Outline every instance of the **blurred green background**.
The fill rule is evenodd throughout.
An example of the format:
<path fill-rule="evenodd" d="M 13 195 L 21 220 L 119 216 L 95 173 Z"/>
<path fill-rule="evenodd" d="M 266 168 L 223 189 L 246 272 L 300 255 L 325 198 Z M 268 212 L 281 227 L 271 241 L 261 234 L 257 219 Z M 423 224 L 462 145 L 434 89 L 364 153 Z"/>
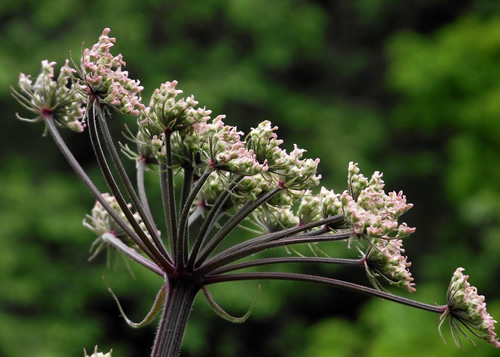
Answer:
<path fill-rule="evenodd" d="M 262 120 L 271 120 L 289 148 L 294 143 L 308 150 L 309 157 L 320 157 L 324 185 L 340 192 L 345 189 L 347 162 L 356 161 L 367 176 L 376 169 L 384 172 L 387 190 L 403 190 L 415 207 L 403 218 L 418 231 L 404 243 L 418 287 L 412 298 L 425 302 L 443 304 L 449 279 L 457 266 L 465 267 L 471 281 L 487 299 L 489 313 L 500 320 L 500 27 L 500 3 L 496 0 L 378 0 L 324 1 L 276 0 L 137 1 L 3 0 L 0 5 L 0 104 L 3 109 L 0 148 L 0 356 L 74 357 L 98 344 L 104 352 L 113 347 L 116 357 L 148 356 L 156 325 L 133 331 L 122 320 L 100 277 L 105 275 L 132 318 L 139 321 L 147 311 L 162 281 L 135 266 L 133 280 L 121 259 L 112 259 L 109 269 L 104 256 L 87 263 L 89 245 L 95 237 L 80 224 L 94 201 L 63 159 L 51 139 L 42 137 L 43 125 L 29 125 L 15 119 L 15 112 L 26 115 L 10 95 L 9 85 L 16 85 L 19 72 L 36 75 L 44 58 L 62 63 L 71 51 L 79 59 L 82 41 L 90 48 L 105 26 L 118 41 L 113 53 L 123 53 L 131 78 L 141 78 L 146 99 L 163 81 L 176 79 L 186 94 L 192 94 L 216 114 L 227 114 L 226 122 L 246 131 Z M 400 356 L 495 356 L 499 351 L 482 342 L 458 351 L 446 330 L 447 344 L 443 343 L 437 332 L 438 315 L 321 286 L 263 282 L 261 297 L 252 317 L 244 325 L 233 325 L 218 318 L 200 297 L 194 308 L 184 343 L 183 356 Z M 257 292 L 257 283 L 214 286 L 213 293 L 220 304 L 233 314 L 243 314 Z M 101 183 L 85 134 L 63 133 L 83 165 Z M 365 283 L 362 271 L 337 270 L 334 276 Z M 135 118 L 125 119 L 131 125 Z"/>

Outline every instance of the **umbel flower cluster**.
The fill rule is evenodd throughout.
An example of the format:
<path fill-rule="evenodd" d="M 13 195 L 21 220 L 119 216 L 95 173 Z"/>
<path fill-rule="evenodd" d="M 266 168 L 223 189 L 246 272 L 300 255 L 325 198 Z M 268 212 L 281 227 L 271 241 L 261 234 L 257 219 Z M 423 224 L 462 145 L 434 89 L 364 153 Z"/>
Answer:
<path fill-rule="evenodd" d="M 75 69 L 64 63 L 58 78 L 54 78 L 54 62 L 42 61 L 42 71 L 34 83 L 24 74 L 20 75 L 19 90 L 13 90 L 14 97 L 36 116 L 32 119 L 17 118 L 32 122 L 42 121 L 69 163 L 98 201 L 82 223 L 98 237 L 91 245 L 91 259 L 104 249 L 113 249 L 161 277 L 163 281 L 151 310 L 142 322 L 134 323 L 127 318 L 113 292 L 109 289 L 127 323 L 136 328 L 151 322 L 160 311 L 161 316 L 151 356 L 177 356 L 180 352 L 182 338 L 195 296 L 201 291 L 217 315 L 234 322 L 242 322 L 248 318 L 256 300 L 243 317 L 233 317 L 217 304 L 207 287 L 214 284 L 246 280 L 287 280 L 318 283 L 378 297 L 440 314 L 442 322 L 449 318 L 454 341 L 460 346 L 459 332 L 470 339 L 460 324 L 473 334 L 498 347 L 493 318 L 486 312 L 484 300 L 467 281 L 460 267 L 455 273 L 448 289 L 446 306 L 434 306 L 402 297 L 385 290 L 386 286 L 398 287 L 411 293 L 416 290 L 402 243 L 416 230 L 399 219 L 412 207 L 402 192 L 385 192 L 381 173 L 376 172 L 369 178 L 361 174 L 357 164 L 349 162 L 346 190 L 340 194 L 319 185 L 321 177 L 317 172 L 319 159 L 305 158 L 305 150 L 294 145 L 292 150 L 287 150 L 270 121 L 263 121 L 246 134 L 225 123 L 225 115 L 212 116 L 212 112 L 198 103 L 193 96 L 184 96 L 176 81 L 165 82 L 154 91 L 147 106 L 142 103 L 140 82 L 129 78 L 121 55 L 113 56 L 110 51 L 115 42 L 106 28 L 92 49 L 84 49 L 79 63 L 73 62 Z M 98 189 L 74 157 L 59 133 L 58 126 L 78 132 L 88 130 L 92 146 L 108 187 L 105 194 Z M 340 264 L 364 269 L 370 287 L 336 279 L 332 276 L 282 272 L 291 263 L 311 265 Z M 113 111 L 136 117 L 137 132 L 127 129 L 127 143 L 120 145 L 122 155 L 136 163 L 135 185 L 127 174 L 120 153 L 106 123 Z M 163 212 L 152 212 L 145 184 L 145 175 L 156 175 L 159 180 Z M 332 257 L 327 253 L 329 245 L 344 242 L 353 253 L 351 258 Z M 242 239 L 241 230 L 250 231 Z M 282 267 L 279 272 L 272 268 L 277 265 Z"/>

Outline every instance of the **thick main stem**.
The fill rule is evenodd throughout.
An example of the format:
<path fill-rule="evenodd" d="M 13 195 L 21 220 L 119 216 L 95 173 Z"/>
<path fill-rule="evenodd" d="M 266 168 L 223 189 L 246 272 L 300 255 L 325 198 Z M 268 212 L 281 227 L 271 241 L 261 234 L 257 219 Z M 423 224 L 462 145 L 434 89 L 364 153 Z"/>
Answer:
<path fill-rule="evenodd" d="M 151 357 L 176 357 L 180 355 L 181 343 L 194 300 L 201 286 L 188 280 L 178 279 L 171 279 L 168 288 L 168 293 L 164 308 L 159 325 L 156 336 Z"/>

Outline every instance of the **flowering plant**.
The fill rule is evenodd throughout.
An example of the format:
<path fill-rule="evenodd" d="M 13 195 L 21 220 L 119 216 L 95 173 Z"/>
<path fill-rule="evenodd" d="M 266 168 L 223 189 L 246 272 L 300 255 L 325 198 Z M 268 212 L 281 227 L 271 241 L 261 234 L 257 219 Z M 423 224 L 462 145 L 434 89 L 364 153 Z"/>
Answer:
<path fill-rule="evenodd" d="M 224 122 L 224 114 L 212 118 L 210 110 L 200 106 L 193 96 L 183 97 L 176 81 L 164 82 L 153 94 L 147 107 L 142 103 L 140 82 L 129 78 L 121 55 L 113 56 L 110 51 L 116 39 L 108 37 L 110 29 L 105 29 L 93 48 L 84 50 L 79 64 L 73 61 L 74 68 L 70 68 L 67 61 L 62 68 L 58 79 L 54 80 L 54 62 L 42 61 L 42 72 L 34 83 L 24 73 L 19 76 L 19 91 L 13 90 L 13 95 L 23 106 L 36 115 L 34 119 L 17 118 L 32 122 L 42 121 L 69 163 L 98 201 L 82 223 L 98 237 L 91 246 L 92 258 L 105 249 L 113 249 L 164 279 L 152 308 L 143 321 L 135 323 L 128 319 L 113 292 L 109 289 L 127 323 L 136 328 L 151 322 L 160 311 L 161 316 L 152 352 L 153 357 L 179 355 L 184 332 L 195 296 L 201 291 L 217 315 L 234 322 L 243 322 L 249 317 L 257 298 L 243 317 L 233 317 L 217 304 L 207 288 L 211 285 L 244 280 L 287 280 L 318 283 L 365 294 L 441 314 L 441 324 L 449 317 L 454 340 L 460 345 L 460 323 L 479 337 L 498 347 L 493 318 L 486 312 L 484 300 L 467 281 L 460 267 L 455 273 L 449 287 L 446 306 L 435 306 L 401 297 L 385 290 L 384 284 L 397 286 L 409 292 L 416 290 L 402 243 L 416 230 L 399 220 L 411 207 L 402 192 L 385 192 L 381 173 L 375 172 L 370 179 L 361 174 L 357 164 L 349 163 L 346 190 L 340 194 L 319 185 L 321 177 L 317 172 L 319 159 L 304 158 L 305 150 L 295 147 L 290 153 L 282 147 L 283 141 L 277 137 L 277 127 L 265 120 L 246 135 Z M 91 143 L 110 193 L 101 193 L 76 160 L 59 133 L 57 126 L 80 132 L 87 128 L 90 134 Z M 339 264 L 365 268 L 370 287 L 319 275 L 271 271 L 269 266 L 292 264 Z M 137 117 L 137 133 L 128 132 L 129 144 L 121 145 L 122 154 L 136 163 L 136 185 L 132 184 L 107 125 L 107 120 L 113 111 Z M 147 171 L 159 176 L 163 208 L 164 232 L 158 229 L 155 213 L 150 208 L 144 177 Z M 360 256 L 354 259 L 329 257 L 320 245 L 343 240 L 350 247 L 355 246 Z M 256 235 L 250 239 L 223 245 L 236 228 L 244 228 Z M 183 180 L 179 191 L 175 188 L 174 176 Z M 300 251 L 300 245 L 308 247 L 308 255 Z M 112 159 L 117 175 L 111 169 L 108 157 Z M 265 250 L 274 256 L 260 256 Z M 93 356 L 100 356 L 96 349 Z"/>

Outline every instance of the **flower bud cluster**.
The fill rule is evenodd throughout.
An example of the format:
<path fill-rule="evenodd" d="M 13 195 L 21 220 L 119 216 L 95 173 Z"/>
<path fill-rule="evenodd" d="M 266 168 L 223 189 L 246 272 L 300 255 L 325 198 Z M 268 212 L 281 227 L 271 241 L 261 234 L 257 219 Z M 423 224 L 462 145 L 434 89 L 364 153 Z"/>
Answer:
<path fill-rule="evenodd" d="M 294 213 L 291 207 L 287 206 L 283 207 L 275 207 L 268 205 L 263 205 L 256 210 L 253 215 L 253 223 L 257 225 L 257 226 L 261 232 L 270 233 L 277 232 L 289 228 L 293 228 L 300 224 L 299 218 Z"/>
<path fill-rule="evenodd" d="M 148 119 L 157 126 L 162 129 L 167 129 L 171 131 L 178 131 L 192 126 L 197 123 L 206 122 L 210 117 L 211 111 L 204 108 L 194 108 L 200 103 L 194 99 L 193 95 L 185 98 L 177 99 L 177 95 L 184 92 L 175 88 L 179 82 L 175 81 L 169 82 L 168 80 L 153 92 L 148 109 Z"/>
<path fill-rule="evenodd" d="M 105 27 L 97 43 L 93 45 L 92 49 L 87 48 L 83 51 L 81 59 L 81 67 L 83 82 L 80 88 L 85 94 L 89 94 L 100 102 L 109 105 L 113 107 L 121 113 L 137 116 L 146 108 L 141 102 L 140 94 L 143 89 L 138 80 L 133 80 L 128 77 L 128 72 L 121 69 L 126 65 L 121 54 L 114 56 L 110 53 L 110 48 L 114 46 L 116 39 L 108 37 L 110 29 Z"/>
<path fill-rule="evenodd" d="M 496 322 L 486 310 L 485 296 L 478 295 L 476 287 L 470 285 L 468 281 L 469 276 L 462 273 L 465 269 L 458 267 L 454 273 L 450 282 L 447 294 L 447 308 L 443 313 L 441 317 L 441 323 L 449 316 L 452 326 L 452 330 L 455 341 L 459 346 L 459 339 L 455 332 L 464 330 L 456 326 L 456 320 L 464 325 L 477 336 L 486 341 L 492 344 L 496 347 L 500 347 L 500 343 L 494 331 L 494 326 Z"/>
<path fill-rule="evenodd" d="M 255 153 L 256 159 L 260 162 L 266 161 L 268 168 L 269 175 L 267 177 L 283 187 L 292 190 L 297 190 L 302 191 L 319 184 L 322 175 L 316 175 L 319 159 L 302 159 L 305 149 L 299 149 L 295 144 L 293 149 L 289 154 L 285 149 L 279 148 L 283 141 L 278 139 L 275 132 L 278 128 L 276 126 L 272 127 L 270 121 L 264 121 L 256 128 L 252 128 L 247 138 L 247 147 Z"/>
<path fill-rule="evenodd" d="M 321 219 L 337 215 L 341 213 L 341 205 L 339 199 L 339 195 L 322 187 L 320 193 L 315 195 L 309 190 L 304 191 L 301 197 L 296 201 L 296 205 L 290 204 L 276 205 L 266 204 L 258 208 L 249 219 L 253 223 L 260 227 L 260 231 L 264 233 L 269 233 L 288 228 L 299 226 L 321 220 Z M 314 230 L 322 228 L 321 226 L 313 229 Z"/>
<path fill-rule="evenodd" d="M 408 227 L 406 223 L 398 224 L 398 218 L 410 209 L 414 205 L 406 203 L 406 198 L 401 191 L 398 193 L 392 192 L 387 195 L 383 190 L 384 184 L 381 173 L 375 172 L 370 180 L 360 174 L 357 165 L 351 162 L 349 166 L 348 184 L 349 190 L 344 192 L 340 198 L 347 222 L 352 226 L 354 234 L 358 236 L 362 236 L 366 238 L 401 239 L 411 235 L 416 229 Z"/>
<path fill-rule="evenodd" d="M 383 288 L 377 278 L 381 277 L 390 284 L 404 289 L 409 292 L 414 292 L 415 290 L 412 276 L 408 269 L 412 263 L 407 261 L 407 257 L 401 254 L 405 252 L 402 247 L 403 243 L 401 239 L 396 239 L 392 240 L 377 240 L 373 242 L 364 258 L 365 267 L 367 271 L 367 276 L 374 287 Z"/>
<path fill-rule="evenodd" d="M 31 122 L 42 121 L 50 115 L 59 126 L 78 132 L 82 132 L 85 126 L 82 120 L 84 112 L 83 103 L 83 97 L 76 91 L 68 85 L 70 77 L 74 70 L 68 66 L 68 60 L 60 70 L 57 80 L 54 79 L 54 67 L 57 62 L 50 62 L 45 59 L 42 63 L 42 69 L 34 84 L 28 75 L 21 73 L 19 79 L 19 86 L 21 93 L 13 89 L 13 95 L 23 106 L 36 115 L 36 117 L 32 119 L 23 118 L 17 115 L 20 120 Z"/>
<path fill-rule="evenodd" d="M 92 246 L 97 248 L 95 254 L 104 247 L 101 237 L 106 233 L 111 234 L 117 238 L 121 239 L 125 243 L 131 245 L 132 242 L 126 237 L 129 237 L 97 200 L 89 216 L 88 214 L 83 222 L 83 225 L 99 237 L 97 239 Z M 132 227 L 118 203 L 115 197 L 108 194 L 108 193 L 101 194 L 105 200 L 120 217 Z M 138 213 L 133 213 L 134 218 L 146 235 L 149 235 L 145 225 Z M 128 204 L 128 208 L 132 208 L 132 204 Z"/>
<path fill-rule="evenodd" d="M 348 172 L 348 189 L 340 196 L 340 200 L 347 224 L 352 228 L 353 234 L 351 238 L 364 238 L 368 243 L 367 252 L 362 254 L 368 278 L 374 287 L 378 289 L 382 288 L 381 283 L 376 279 L 381 278 L 391 284 L 405 289 L 410 292 L 415 291 L 412 275 L 408 269 L 411 264 L 407 261 L 407 257 L 403 256 L 402 239 L 407 237 L 413 233 L 416 229 L 408 227 L 406 223 L 398 223 L 399 217 L 411 208 L 413 204 L 408 204 L 402 192 L 397 193 L 393 192 L 386 194 L 384 190 L 384 183 L 381 172 L 376 171 L 369 180 L 361 174 L 357 164 L 350 162 Z"/>
<path fill-rule="evenodd" d="M 306 190 L 304 193 L 299 206 L 297 210 L 297 214 L 299 221 L 301 225 L 320 220 L 322 218 L 322 213 L 323 204 L 321 195 L 313 196 L 311 190 Z M 322 186 L 322 191 L 324 188 Z"/>
<path fill-rule="evenodd" d="M 225 116 L 219 116 L 209 124 L 205 124 L 205 127 L 200 129 L 202 142 L 201 149 L 201 161 L 205 163 L 210 169 L 224 171 L 239 175 L 250 176 L 261 174 L 267 171 L 267 162 L 265 159 L 261 164 L 257 159 L 252 149 L 247 149 L 244 142 L 240 140 L 243 132 L 237 131 L 237 127 L 224 125 L 222 120 Z"/>
<path fill-rule="evenodd" d="M 340 195 L 335 193 L 333 190 L 329 190 L 322 186 L 319 195 L 321 202 L 321 214 L 323 218 L 334 216 L 342 213 L 342 204 L 340 200 Z"/>

